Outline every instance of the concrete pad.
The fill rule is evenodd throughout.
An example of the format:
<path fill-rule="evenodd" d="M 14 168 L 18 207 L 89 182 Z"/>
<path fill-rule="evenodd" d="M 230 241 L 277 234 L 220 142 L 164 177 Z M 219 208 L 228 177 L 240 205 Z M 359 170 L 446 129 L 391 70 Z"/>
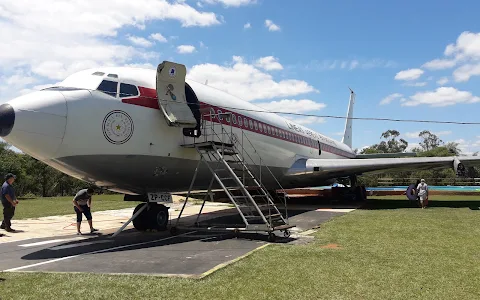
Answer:
<path fill-rule="evenodd" d="M 6 235 L 0 238 L 0 244 L 8 242 L 18 241 L 37 238 L 53 237 L 57 237 L 76 234 L 76 214 L 44 217 L 40 218 L 34 218 L 18 220 L 12 220 L 12 226 L 19 232 L 11 233 L 1 230 Z M 92 212 L 93 225 L 102 232 L 107 230 L 120 228 L 125 222 L 129 220 L 135 207 L 117 210 L 112 210 Z M 232 207 L 228 204 L 222 203 L 207 203 L 203 210 L 207 214 L 221 211 Z M 177 217 L 183 204 L 183 203 L 168 204 L 170 208 L 169 212 L 171 220 Z M 200 209 L 201 205 L 187 205 L 182 216 L 187 216 L 196 215 Z M 82 223 L 82 232 L 88 232 L 88 222 L 84 219 Z M 125 229 L 133 228 L 133 224 L 129 224 Z"/>

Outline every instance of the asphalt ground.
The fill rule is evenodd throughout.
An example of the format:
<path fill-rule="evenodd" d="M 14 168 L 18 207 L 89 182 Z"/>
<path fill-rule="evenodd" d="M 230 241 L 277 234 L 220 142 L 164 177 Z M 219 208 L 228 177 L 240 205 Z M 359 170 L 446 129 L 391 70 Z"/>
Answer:
<path fill-rule="evenodd" d="M 81 272 L 111 274 L 144 274 L 162 276 L 202 277 L 249 254 L 254 251 L 269 244 L 266 233 L 242 233 L 237 237 L 230 231 L 211 231 L 192 227 L 182 229 L 173 237 L 169 231 L 155 232 L 139 232 L 133 229 L 126 230 L 114 238 L 110 237 L 114 230 L 108 230 L 99 234 L 78 236 L 70 235 L 10 242 L 0 244 L 0 270 L 10 272 Z M 287 239 L 279 231 L 275 243 L 301 243 L 308 242 L 309 237 L 301 233 L 318 226 L 334 217 L 346 213 L 353 209 L 336 209 L 326 208 L 320 209 L 316 206 L 306 205 L 297 207 L 289 208 L 289 222 L 297 226 L 291 230 L 292 234 Z M 208 220 L 208 227 L 216 224 L 236 224 L 241 220 L 239 216 L 222 214 L 218 217 Z M 182 224 L 194 223 L 195 216 L 182 218 Z"/>

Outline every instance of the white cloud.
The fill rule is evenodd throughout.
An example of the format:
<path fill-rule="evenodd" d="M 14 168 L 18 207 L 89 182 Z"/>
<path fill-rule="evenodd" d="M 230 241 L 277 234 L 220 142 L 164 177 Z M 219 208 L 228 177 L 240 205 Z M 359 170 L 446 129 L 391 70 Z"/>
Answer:
<path fill-rule="evenodd" d="M 408 100 L 403 102 L 401 106 L 408 106 L 429 105 L 432 107 L 440 107 L 453 105 L 461 103 L 473 103 L 480 102 L 480 97 L 474 96 L 469 92 L 465 91 L 460 91 L 455 88 L 451 87 L 440 87 L 433 91 L 421 92 L 417 93 L 409 98 Z"/>
<path fill-rule="evenodd" d="M 307 116 L 309 117 L 297 118 L 286 118 L 298 124 L 299 124 L 303 125 L 321 123 L 325 123 L 326 121 L 324 118 L 312 116 Z"/>
<path fill-rule="evenodd" d="M 455 70 L 453 74 L 455 81 L 460 82 L 468 81 L 473 76 L 480 76 L 480 64 L 477 62 L 480 61 L 480 33 L 474 33 L 466 31 L 460 34 L 455 43 L 448 44 L 444 51 L 445 58 L 439 59 L 435 59 L 424 64 L 422 67 L 432 70 L 438 70 L 451 68 L 461 64 L 465 64 Z"/>
<path fill-rule="evenodd" d="M 181 54 L 188 54 L 192 53 L 196 50 L 195 46 L 191 45 L 181 45 L 177 47 L 177 52 Z"/>
<path fill-rule="evenodd" d="M 154 44 L 152 42 L 142 37 L 132 36 L 128 36 L 127 39 L 132 43 L 137 46 L 144 47 L 150 47 Z"/>
<path fill-rule="evenodd" d="M 444 77 L 440 78 L 437 82 L 437 84 L 442 85 L 444 85 L 449 82 L 448 78 L 447 77 Z"/>
<path fill-rule="evenodd" d="M 274 23 L 273 22 L 273 21 L 267 19 L 266 21 L 265 19 L 265 25 L 269 30 L 270 31 L 280 31 L 280 27 Z"/>
<path fill-rule="evenodd" d="M 316 102 L 308 99 L 296 100 L 284 99 L 279 101 L 266 102 L 262 103 L 254 103 L 254 104 L 263 108 L 269 111 L 277 112 L 292 113 L 299 113 L 315 111 L 320 110 L 326 107 L 326 104 Z"/>
<path fill-rule="evenodd" d="M 445 56 L 454 56 L 457 60 L 464 59 L 471 59 L 480 60 L 480 33 L 474 33 L 466 31 L 461 33 L 457 40 L 455 44 L 449 44 L 446 48 L 444 52 Z"/>
<path fill-rule="evenodd" d="M 417 87 L 422 87 L 427 85 L 427 82 L 407 82 L 402 85 L 406 86 Z"/>
<path fill-rule="evenodd" d="M 403 97 L 403 95 L 399 93 L 395 93 L 390 95 L 389 95 L 381 100 L 380 103 L 380 105 L 384 105 L 389 104 L 396 99 Z"/>
<path fill-rule="evenodd" d="M 134 2 L 127 0 L 114 0 L 97 1 L 94 6 L 90 1 L 44 0 L 40 6 L 34 6 L 29 0 L 18 0 L 14 1 L 0 0 L 0 41 L 0 62 L 3 74 L 14 74 L 20 69 L 24 69 L 43 81 L 47 79 L 61 80 L 72 73 L 83 69 L 103 65 L 108 66 L 134 63 L 142 63 L 146 60 L 159 60 L 159 53 L 145 51 L 134 46 L 121 44 L 115 40 L 120 29 L 130 26 L 135 26 L 141 29 L 147 21 L 164 20 L 178 20 L 183 27 L 199 26 L 203 27 L 221 24 L 215 13 L 209 12 L 200 12 L 185 3 L 171 3 L 165 0 L 139 0 Z"/>
<path fill-rule="evenodd" d="M 452 131 L 448 130 L 446 131 L 433 132 L 438 136 L 443 136 L 452 134 Z"/>
<path fill-rule="evenodd" d="M 123 65 L 126 67 L 137 68 L 156 69 L 157 67 L 150 63 L 133 63 L 131 64 L 127 64 Z"/>
<path fill-rule="evenodd" d="M 410 139 L 416 138 L 420 139 L 419 135 L 421 131 L 416 131 L 418 132 L 409 132 L 405 133 L 405 137 L 408 138 L 412 138 Z M 443 136 L 452 134 L 452 131 L 444 131 L 432 132 L 432 131 L 430 132 L 440 137 Z"/>
<path fill-rule="evenodd" d="M 18 96 L 18 91 L 25 90 L 27 86 L 38 82 L 38 79 L 32 76 L 21 71 L 19 71 L 15 74 L 7 75 L 0 75 L 0 103 L 6 102 L 6 101 L 10 100 L 16 96 Z"/>
<path fill-rule="evenodd" d="M 167 40 L 162 34 L 158 33 L 155 33 L 150 35 L 150 38 L 156 41 L 164 43 L 165 42 L 167 42 Z"/>
<path fill-rule="evenodd" d="M 469 80 L 471 76 L 476 76 L 480 75 L 480 64 L 467 64 L 458 68 L 453 72 L 453 76 L 456 82 L 464 82 Z"/>
<path fill-rule="evenodd" d="M 227 7 L 235 7 L 244 6 L 252 4 L 254 4 L 258 1 L 256 0 L 201 0 L 205 3 L 212 4 L 222 4 Z M 200 5 L 202 4 L 197 2 L 197 6 L 199 3 Z"/>
<path fill-rule="evenodd" d="M 215 87 L 247 101 L 263 99 L 269 99 L 277 97 L 289 97 L 312 92 L 319 92 L 306 82 L 301 80 L 289 79 L 277 81 L 271 75 L 260 70 L 253 65 L 245 63 L 243 58 L 235 55 L 232 59 L 233 63 L 229 66 L 225 66 L 209 63 L 201 64 L 193 66 L 189 71 L 187 77 L 193 80 L 203 83 L 208 79 L 208 85 Z"/>
<path fill-rule="evenodd" d="M 426 63 L 421 67 L 423 67 L 430 70 L 438 70 L 451 68 L 455 66 L 457 62 L 455 59 L 435 59 Z"/>
<path fill-rule="evenodd" d="M 268 71 L 275 70 L 282 70 L 283 68 L 283 66 L 278 62 L 278 58 L 276 58 L 272 56 L 268 56 L 260 58 L 255 62 L 255 66 L 256 66 Z"/>
<path fill-rule="evenodd" d="M 351 60 L 321 60 L 323 61 L 314 60 L 306 65 L 294 65 L 295 68 L 299 67 L 303 68 L 307 70 L 318 71 L 330 70 L 339 69 L 348 69 L 350 70 L 358 68 L 364 69 L 383 68 L 387 68 L 394 67 L 398 64 L 392 61 L 388 61 L 380 59 L 370 59 L 366 60 L 356 59 Z"/>
<path fill-rule="evenodd" d="M 250 23 L 245 23 L 247 24 L 244 24 L 243 28 L 246 29 L 250 29 L 252 27 Z"/>
<path fill-rule="evenodd" d="M 395 77 L 395 80 L 415 80 L 419 78 L 424 72 L 423 70 L 419 69 L 407 69 L 409 70 L 404 70 L 397 73 Z"/>
<path fill-rule="evenodd" d="M 352 60 L 354 61 L 351 61 L 350 66 L 350 70 L 355 69 L 359 64 L 360 63 L 356 60 Z"/>
<path fill-rule="evenodd" d="M 421 148 L 419 143 L 410 143 L 409 141 L 407 148 L 406 147 L 406 152 L 410 152 L 415 148 Z"/>

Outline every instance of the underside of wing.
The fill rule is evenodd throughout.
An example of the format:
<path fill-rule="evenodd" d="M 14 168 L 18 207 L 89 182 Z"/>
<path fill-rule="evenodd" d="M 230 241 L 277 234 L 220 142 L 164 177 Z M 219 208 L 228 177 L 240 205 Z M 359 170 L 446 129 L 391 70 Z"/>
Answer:
<path fill-rule="evenodd" d="M 404 158 L 382 158 L 348 159 L 300 159 L 295 162 L 286 175 L 291 178 L 311 178 L 312 180 L 330 178 L 345 177 L 354 175 L 369 174 L 388 172 L 415 171 L 422 170 L 427 170 L 443 168 L 453 168 L 459 176 L 465 176 L 465 167 L 474 166 L 480 166 L 480 157 L 475 156 L 453 157 L 426 157 Z"/>

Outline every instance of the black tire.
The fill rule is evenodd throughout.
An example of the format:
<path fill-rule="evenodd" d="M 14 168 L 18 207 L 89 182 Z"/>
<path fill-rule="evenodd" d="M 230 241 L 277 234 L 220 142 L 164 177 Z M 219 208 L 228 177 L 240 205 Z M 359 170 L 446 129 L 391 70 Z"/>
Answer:
<path fill-rule="evenodd" d="M 144 209 L 132 222 L 135 229 L 139 231 L 144 231 L 148 229 L 149 228 L 148 223 L 149 218 L 147 210 L 148 209 Z M 148 204 L 146 203 L 142 203 L 138 205 L 137 206 L 133 211 L 133 215 L 136 214 L 139 209 Z"/>
<path fill-rule="evenodd" d="M 268 235 L 268 241 L 271 242 L 275 242 L 276 238 L 276 236 L 273 232 L 269 232 Z"/>
<path fill-rule="evenodd" d="M 363 190 L 361 186 L 357 186 L 355 189 L 355 193 L 356 201 L 364 201 L 366 200 L 366 196 L 363 192 Z"/>
<path fill-rule="evenodd" d="M 167 206 L 155 204 L 151 204 L 148 213 L 148 218 L 149 228 L 152 229 L 162 231 L 166 230 L 167 228 L 168 223 L 169 219 L 169 214 Z"/>

